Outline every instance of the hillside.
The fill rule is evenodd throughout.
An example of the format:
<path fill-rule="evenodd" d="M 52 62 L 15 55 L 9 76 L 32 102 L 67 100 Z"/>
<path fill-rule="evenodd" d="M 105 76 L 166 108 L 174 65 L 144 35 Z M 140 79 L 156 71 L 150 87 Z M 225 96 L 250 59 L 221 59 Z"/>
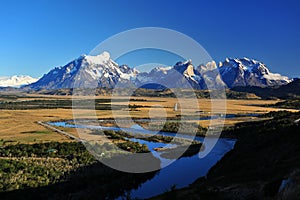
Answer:
<path fill-rule="evenodd" d="M 277 112 L 279 113 L 271 113 L 265 116 L 274 118 L 266 121 L 238 124 L 231 132 L 239 138 L 234 149 L 222 158 L 210 171 L 206 178 L 201 178 L 189 187 L 184 189 L 172 191 L 152 199 L 202 199 L 209 200 L 256 199 L 265 199 L 298 200 L 300 195 L 300 146 L 299 123 L 295 124 L 295 120 L 300 118 L 300 113 Z"/>
<path fill-rule="evenodd" d="M 260 97 L 264 99 L 276 98 L 285 99 L 296 98 L 294 97 L 300 96 L 300 79 L 297 79 L 292 82 L 286 85 L 283 85 L 279 87 L 268 88 L 254 87 L 236 87 L 231 90 L 242 92 L 253 93 Z"/>

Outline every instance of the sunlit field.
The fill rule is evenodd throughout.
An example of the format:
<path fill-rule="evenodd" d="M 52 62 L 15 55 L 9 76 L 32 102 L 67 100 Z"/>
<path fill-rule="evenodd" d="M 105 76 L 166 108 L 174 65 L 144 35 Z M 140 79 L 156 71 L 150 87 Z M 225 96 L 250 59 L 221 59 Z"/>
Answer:
<path fill-rule="evenodd" d="M 72 107 L 66 109 L 62 108 L 58 108 L 40 109 L 39 108 L 35 109 L 9 110 L 2 109 L 0 119 L 0 139 L 9 143 L 15 143 L 19 142 L 24 143 L 30 143 L 56 141 L 64 142 L 65 141 L 69 141 L 69 139 L 50 130 L 36 123 L 37 121 L 41 121 L 45 122 L 54 121 L 69 120 L 73 119 L 73 114 Z M 130 101 L 130 105 L 137 107 L 132 108 L 128 108 L 126 101 L 127 97 L 113 97 L 114 99 L 125 100 L 116 102 L 113 100 L 111 105 L 122 106 L 119 108 L 114 110 L 114 112 L 108 109 L 102 110 L 96 110 L 96 116 L 93 111 L 81 109 L 76 111 L 77 117 L 82 115 L 82 118 L 99 118 L 103 119 L 128 118 L 152 118 L 164 116 L 170 118 L 174 118 L 182 116 L 180 108 L 176 111 L 174 111 L 174 106 L 179 100 L 175 98 L 136 97 L 134 97 L 134 101 Z M 274 104 L 278 102 L 277 100 L 226 100 L 226 114 L 260 114 L 272 111 L 277 111 L 282 109 L 266 107 L 261 107 L 264 105 Z M 183 108 L 188 110 L 184 112 L 195 116 L 211 116 L 211 99 L 198 99 L 199 104 L 198 109 L 188 105 L 193 105 L 194 99 L 185 98 L 187 99 L 181 100 L 187 105 Z M 71 106 L 71 96 L 61 97 L 63 96 L 31 95 L 30 98 L 23 97 L 12 100 L 2 97 L 1 101 L 13 101 L 17 102 L 22 101 L 25 105 L 28 101 L 43 100 L 68 100 Z M 225 125 L 233 125 L 239 122 L 255 120 L 254 117 L 237 117 L 239 118 L 227 119 L 225 121 Z M 209 120 L 197 121 L 201 126 L 205 127 L 209 126 L 210 122 Z M 72 128 L 61 128 L 64 130 L 77 136 L 76 130 Z M 97 96 L 96 99 L 104 99 L 108 100 L 112 97 L 106 96 Z M 103 103 L 105 108 L 105 104 L 110 107 L 110 103 Z M 224 109 L 225 108 L 221 108 L 220 112 Z M 218 113 L 217 109 L 214 113 Z M 86 97 L 80 97 L 81 99 Z"/>

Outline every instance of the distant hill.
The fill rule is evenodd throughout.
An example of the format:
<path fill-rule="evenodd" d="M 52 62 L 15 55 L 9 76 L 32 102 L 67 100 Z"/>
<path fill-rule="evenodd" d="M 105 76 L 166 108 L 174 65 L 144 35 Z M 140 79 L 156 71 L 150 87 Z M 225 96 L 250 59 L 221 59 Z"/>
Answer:
<path fill-rule="evenodd" d="M 3 92 L 8 93 L 21 93 L 25 91 L 19 88 L 13 87 L 0 87 L 0 92 L 3 93 Z"/>
<path fill-rule="evenodd" d="M 175 92 L 180 93 L 181 97 L 185 97 L 187 98 L 196 96 L 198 98 L 204 98 L 208 99 L 212 97 L 208 90 L 194 90 L 172 89 L 164 88 L 160 89 L 144 88 L 138 88 L 133 92 L 132 96 L 149 97 L 165 97 L 176 98 Z M 26 91 L 30 94 L 56 95 L 63 96 L 73 96 L 73 89 L 53 89 L 51 90 L 41 89 L 39 90 L 34 90 Z M 129 88 L 122 88 L 118 90 L 109 88 L 96 88 L 92 93 L 96 96 L 108 96 L 114 94 L 122 95 L 126 95 L 132 90 Z M 224 91 L 227 99 L 261 99 L 254 94 L 245 92 L 239 92 L 228 89 Z M 86 90 L 82 89 L 83 90 L 77 89 L 75 94 L 90 95 L 90 93 L 86 94 Z M 220 96 L 215 94 L 215 97 L 224 98 L 223 92 L 219 92 Z M 213 92 L 218 94 L 218 91 Z"/>
<path fill-rule="evenodd" d="M 295 79 L 294 81 L 286 85 L 283 85 L 275 88 L 269 87 L 265 88 L 257 87 L 236 87 L 231 90 L 241 92 L 253 93 L 258 96 L 264 99 L 280 98 L 281 99 L 289 99 L 293 98 L 300 97 L 300 79 Z"/>
<path fill-rule="evenodd" d="M 0 80 L 0 87 L 19 87 L 21 86 L 30 84 L 35 82 L 39 79 L 35 78 L 33 78 L 29 76 L 23 75 L 14 75 L 16 76 L 6 77 L 7 76 L 3 77 L 1 75 Z"/>

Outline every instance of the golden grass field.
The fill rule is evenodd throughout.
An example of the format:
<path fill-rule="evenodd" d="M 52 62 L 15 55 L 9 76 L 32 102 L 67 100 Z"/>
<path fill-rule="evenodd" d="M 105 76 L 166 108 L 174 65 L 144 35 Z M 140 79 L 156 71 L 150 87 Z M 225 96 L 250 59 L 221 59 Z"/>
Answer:
<path fill-rule="evenodd" d="M 72 109 L 38 109 L 34 110 L 1 110 L 0 121 L 0 139 L 13 143 L 19 142 L 22 143 L 29 143 L 55 141 L 70 141 L 69 139 L 50 130 L 36 123 L 38 121 L 54 121 L 72 119 L 73 115 Z M 134 111 L 130 111 L 127 109 L 115 111 L 111 111 L 99 110 L 95 112 L 88 110 L 76 110 L 76 116 L 83 118 L 113 118 L 136 117 L 134 118 L 162 117 L 166 116 L 171 117 L 175 117 L 178 115 L 199 115 L 200 110 L 204 116 L 212 114 L 211 107 L 212 104 L 210 99 L 198 99 L 198 106 L 195 106 L 195 100 L 191 99 L 182 99 L 179 103 L 180 105 L 178 111 L 174 111 L 174 104 L 179 102 L 174 98 L 161 98 L 139 97 L 133 97 L 136 99 L 146 99 L 149 101 L 135 101 L 130 103 L 149 107 L 138 108 Z M 259 105 L 273 104 L 279 101 L 274 100 L 228 100 L 225 102 L 218 102 L 217 99 L 215 113 L 220 113 L 225 112 L 229 114 L 263 113 L 271 111 L 277 111 L 281 109 L 262 107 Z M 228 119 L 225 121 L 225 125 L 232 125 L 238 122 L 253 120 L 251 117 L 242 117 L 244 118 Z M 63 128 L 63 130 L 72 134 L 77 135 L 76 129 L 68 128 Z M 72 97 L 52 96 L 42 96 L 43 98 L 60 99 Z M 203 126 L 209 126 L 209 121 L 198 122 Z M 100 96 L 96 98 L 111 98 L 107 96 L 102 97 Z M 36 95 L 36 99 L 41 98 L 41 95 Z M 127 104 L 123 102 L 113 103 L 116 104 Z M 119 99 L 124 97 L 113 97 Z"/>

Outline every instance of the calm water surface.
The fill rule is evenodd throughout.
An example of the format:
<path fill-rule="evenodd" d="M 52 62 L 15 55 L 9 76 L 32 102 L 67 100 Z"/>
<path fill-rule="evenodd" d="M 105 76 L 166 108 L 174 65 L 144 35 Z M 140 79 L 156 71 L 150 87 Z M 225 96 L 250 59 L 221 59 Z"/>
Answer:
<path fill-rule="evenodd" d="M 128 140 L 146 144 L 154 156 L 160 159 L 162 169 L 150 180 L 141 184 L 139 188 L 131 190 L 131 198 L 148 198 L 165 192 L 175 185 L 178 189 L 189 185 L 199 178 L 206 175 L 211 167 L 215 165 L 224 155 L 234 147 L 235 141 L 236 140 L 220 138 L 209 154 L 203 158 L 199 158 L 199 154 L 190 157 L 186 157 L 175 160 L 167 159 L 160 157 L 160 153 L 153 150 L 154 148 L 159 147 L 166 146 L 166 144 L 157 142 L 151 142 L 139 139 L 132 138 Z M 203 142 L 205 138 L 201 137 L 196 137 L 173 133 L 150 131 L 138 125 L 135 125 L 129 128 L 122 128 L 123 131 L 127 131 L 132 133 L 155 134 L 160 134 L 166 136 L 173 136 L 192 139 Z M 49 122 L 50 125 L 61 127 L 80 128 L 102 130 L 112 130 L 117 131 L 122 129 L 118 127 L 95 126 L 93 125 L 75 124 L 71 123 L 67 122 Z M 207 146 L 214 142 L 215 138 L 206 138 L 204 145 Z M 235 116 L 227 116 L 231 118 Z"/>

